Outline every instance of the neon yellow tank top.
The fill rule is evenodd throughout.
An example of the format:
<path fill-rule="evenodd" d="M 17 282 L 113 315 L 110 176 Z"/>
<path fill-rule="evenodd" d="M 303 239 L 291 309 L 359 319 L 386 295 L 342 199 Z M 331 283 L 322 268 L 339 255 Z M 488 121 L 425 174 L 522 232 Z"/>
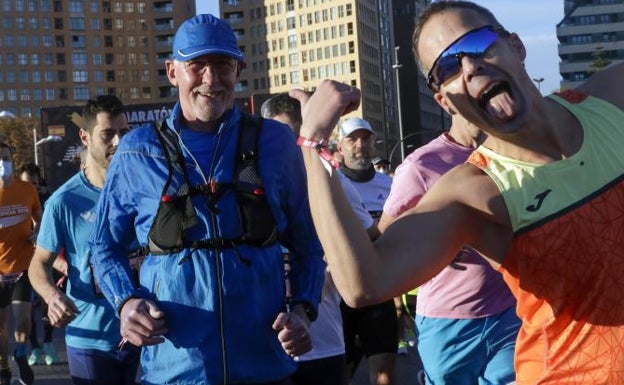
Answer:
<path fill-rule="evenodd" d="M 583 144 L 578 152 L 568 158 L 545 165 L 530 164 L 501 156 L 486 148 L 480 146 L 467 161 L 484 170 L 498 186 L 508 209 L 514 236 L 512 246 L 500 270 L 517 299 L 517 312 L 523 322 L 516 345 L 515 364 L 518 384 L 624 384 L 624 112 L 608 102 L 572 91 L 549 96 L 565 107 L 581 122 L 584 132 Z"/>

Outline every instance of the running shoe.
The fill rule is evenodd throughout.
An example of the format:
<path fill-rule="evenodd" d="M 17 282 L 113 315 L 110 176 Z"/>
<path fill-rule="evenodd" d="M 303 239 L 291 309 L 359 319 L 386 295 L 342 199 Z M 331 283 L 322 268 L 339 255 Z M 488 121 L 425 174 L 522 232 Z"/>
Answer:
<path fill-rule="evenodd" d="M 44 343 L 44 351 L 45 355 L 44 357 L 46 365 L 52 365 L 57 362 L 58 362 L 58 359 L 54 346 L 52 342 L 48 342 Z"/>
<path fill-rule="evenodd" d="M 41 365 L 45 363 L 43 355 L 44 351 L 40 348 L 36 348 L 31 351 L 31 352 L 28 358 L 28 361 L 29 365 Z"/>

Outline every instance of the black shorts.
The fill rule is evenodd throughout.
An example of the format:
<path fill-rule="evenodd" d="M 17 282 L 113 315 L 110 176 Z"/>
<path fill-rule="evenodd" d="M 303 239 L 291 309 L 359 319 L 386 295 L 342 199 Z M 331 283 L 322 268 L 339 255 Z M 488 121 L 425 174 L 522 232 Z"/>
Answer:
<path fill-rule="evenodd" d="M 343 385 L 345 376 L 345 355 L 336 355 L 338 356 L 327 357 L 305 361 L 300 361 L 298 369 L 291 377 L 295 385 Z"/>
<path fill-rule="evenodd" d="M 12 301 L 31 302 L 32 294 L 32 287 L 28 278 L 27 270 L 23 274 L 18 281 L 12 284 L 0 285 L 0 308 L 4 308 L 8 306 Z"/>
<path fill-rule="evenodd" d="M 357 309 L 351 308 L 341 301 L 341 310 L 343 321 L 343 329 L 345 342 L 346 358 L 346 363 L 358 362 L 362 353 L 367 357 L 378 354 L 387 353 L 396 353 L 398 341 L 398 325 L 396 312 L 393 299 L 379 304 Z"/>

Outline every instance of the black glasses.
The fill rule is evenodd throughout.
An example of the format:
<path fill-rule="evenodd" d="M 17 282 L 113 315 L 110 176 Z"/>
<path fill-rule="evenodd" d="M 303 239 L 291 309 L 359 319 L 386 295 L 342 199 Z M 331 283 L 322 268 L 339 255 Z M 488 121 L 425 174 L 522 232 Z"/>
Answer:
<path fill-rule="evenodd" d="M 186 71 L 199 76 L 203 76 L 208 68 L 210 67 L 214 72 L 217 76 L 224 76 L 228 75 L 232 73 L 236 70 L 237 65 L 237 61 L 232 58 L 221 58 L 214 60 L 204 60 L 198 59 L 190 60 L 184 63 Z"/>
<path fill-rule="evenodd" d="M 501 29 L 490 25 L 488 25 L 470 31 L 461 36 L 448 46 L 435 60 L 427 77 L 427 86 L 431 89 L 435 91 L 439 90 L 440 86 L 449 79 L 457 75 L 461 70 L 461 62 L 463 57 L 466 56 L 473 58 L 481 58 L 487 51 L 498 39 Z"/>

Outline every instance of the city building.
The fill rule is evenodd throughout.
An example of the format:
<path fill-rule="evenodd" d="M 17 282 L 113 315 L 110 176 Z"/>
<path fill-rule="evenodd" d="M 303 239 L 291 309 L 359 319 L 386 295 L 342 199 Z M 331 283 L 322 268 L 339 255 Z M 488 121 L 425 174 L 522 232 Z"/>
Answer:
<path fill-rule="evenodd" d="M 393 0 L 395 48 L 399 65 L 395 67 L 398 82 L 402 135 L 403 153 L 405 157 L 415 149 L 427 143 L 449 127 L 450 121 L 449 117 L 435 101 L 431 90 L 427 87 L 425 78 L 420 71 L 415 61 L 412 49 L 412 33 L 414 29 L 415 18 L 431 0 L 417 0 L 413 1 Z M 390 140 L 392 144 L 388 158 L 395 167 L 401 160 L 401 143 Z"/>
<path fill-rule="evenodd" d="M 559 42 L 558 54 L 561 60 L 559 66 L 562 78 L 561 89 L 569 89 L 574 88 L 588 78 L 595 72 L 606 65 L 624 60 L 624 0 L 564 0 L 564 19 L 557 25 L 557 35 Z"/>
<path fill-rule="evenodd" d="M 254 95 L 274 94 L 298 87 L 313 91 L 322 79 L 330 78 L 361 88 L 363 96 L 360 108 L 349 116 L 360 116 L 369 121 L 378 135 L 378 150 L 387 151 L 389 138 L 398 138 L 398 119 L 395 86 L 392 64 L 393 54 L 392 0 L 219 0 L 220 16 L 230 23 L 238 38 L 239 46 L 245 54 L 247 65 L 236 88 L 238 100 L 248 101 L 250 110 L 254 112 Z"/>
<path fill-rule="evenodd" d="M 195 0 L 115 1 L 87 0 L 0 0 L 0 109 L 24 117 L 28 116 L 39 117 L 42 107 L 83 105 L 88 98 L 101 94 L 114 94 L 128 104 L 173 102 L 176 98 L 175 90 L 169 84 L 164 67 L 164 61 L 170 57 L 175 31 L 182 22 L 196 13 Z"/>

